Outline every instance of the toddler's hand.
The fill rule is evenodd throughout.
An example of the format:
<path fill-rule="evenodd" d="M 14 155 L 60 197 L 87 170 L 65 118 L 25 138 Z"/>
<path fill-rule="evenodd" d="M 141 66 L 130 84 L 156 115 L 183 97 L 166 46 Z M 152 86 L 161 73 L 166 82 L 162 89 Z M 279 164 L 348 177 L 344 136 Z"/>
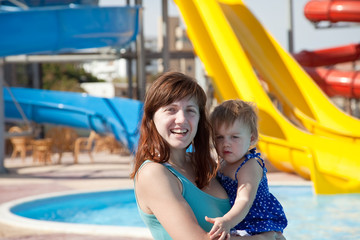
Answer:
<path fill-rule="evenodd" d="M 230 227 L 227 226 L 226 221 L 225 221 L 221 218 L 210 218 L 206 216 L 205 215 L 205 220 L 208 222 L 213 224 L 213 226 L 209 233 L 211 239 L 224 240 L 230 239 Z"/>

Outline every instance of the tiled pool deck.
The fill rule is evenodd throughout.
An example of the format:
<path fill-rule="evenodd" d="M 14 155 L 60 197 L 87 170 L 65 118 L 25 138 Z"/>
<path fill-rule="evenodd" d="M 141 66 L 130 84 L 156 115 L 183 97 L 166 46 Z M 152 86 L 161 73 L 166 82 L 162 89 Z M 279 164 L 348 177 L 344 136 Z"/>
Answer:
<path fill-rule="evenodd" d="M 42 194 L 78 190 L 84 191 L 113 189 L 116 188 L 133 188 L 132 181 L 128 177 L 131 167 L 132 156 L 122 156 L 101 152 L 94 155 L 95 162 L 91 164 L 87 155 L 81 155 L 77 165 L 72 164 L 73 159 L 71 154 L 64 154 L 62 165 L 48 165 L 32 164 L 32 157 L 27 157 L 24 163 L 18 158 L 13 159 L 5 158 L 5 166 L 8 170 L 8 174 L 0 174 L 0 204 L 21 198 L 31 196 Z M 16 225 L 11 225 L 4 223 L 0 221 L 0 239 L 5 240 L 43 240 L 47 239 L 54 240 L 128 240 L 142 240 L 147 238 L 112 236 L 109 233 L 107 236 L 94 234 L 78 234 L 35 229 L 23 228 Z M 272 172 L 269 166 L 268 180 L 270 184 L 309 184 L 309 182 L 305 181 L 296 175 L 278 172 Z"/>

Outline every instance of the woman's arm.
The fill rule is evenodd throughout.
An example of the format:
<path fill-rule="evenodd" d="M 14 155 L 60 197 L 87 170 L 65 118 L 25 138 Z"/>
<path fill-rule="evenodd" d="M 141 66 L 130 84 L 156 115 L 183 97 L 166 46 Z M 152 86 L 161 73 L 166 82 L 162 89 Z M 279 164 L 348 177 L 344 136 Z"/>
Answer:
<path fill-rule="evenodd" d="M 160 164 L 154 163 L 148 163 L 139 171 L 136 177 L 136 184 L 135 184 L 138 203 L 143 211 L 149 214 L 154 214 L 165 229 L 174 240 L 192 239 L 197 240 L 209 240 L 211 236 L 200 227 L 192 210 L 186 201 L 182 196 L 181 191 L 181 184 L 173 174 Z M 251 240 L 276 240 L 275 233 L 270 232 L 248 237 L 233 237 L 230 239 Z"/>
<path fill-rule="evenodd" d="M 192 210 L 181 194 L 182 188 L 178 179 L 165 167 L 157 163 L 148 163 L 139 171 L 136 177 L 136 194 L 140 208 L 145 212 L 150 214 L 154 214 L 164 228 L 174 240 L 181 239 L 192 239 L 197 240 L 206 239 L 210 239 L 207 233 L 200 227 Z"/>

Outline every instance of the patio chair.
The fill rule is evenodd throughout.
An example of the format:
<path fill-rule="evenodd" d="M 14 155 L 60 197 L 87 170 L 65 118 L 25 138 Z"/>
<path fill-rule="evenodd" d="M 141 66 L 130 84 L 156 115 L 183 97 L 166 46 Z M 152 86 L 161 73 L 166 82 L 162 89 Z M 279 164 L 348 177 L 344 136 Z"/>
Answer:
<path fill-rule="evenodd" d="M 120 153 L 122 155 L 128 155 L 129 153 L 128 149 L 120 142 L 116 140 L 116 138 L 112 135 L 108 135 L 97 139 L 97 140 L 95 144 L 94 149 L 95 152 L 104 151 L 108 151 L 112 154 L 116 153 Z"/>
<path fill-rule="evenodd" d="M 52 139 L 48 138 L 44 139 L 40 139 L 34 140 L 31 141 L 33 148 L 33 159 L 34 163 L 37 162 L 46 164 L 47 163 L 52 163 L 51 158 L 52 151 L 51 150 L 52 143 Z"/>
<path fill-rule="evenodd" d="M 12 153 L 11 155 L 11 159 L 15 158 L 16 156 L 20 154 L 20 156 L 23 162 L 25 160 L 26 156 L 28 150 L 32 150 L 32 146 L 31 143 L 32 137 L 30 136 L 12 136 L 14 137 L 10 137 L 10 141 L 13 147 Z M 16 126 L 9 128 L 9 133 L 20 133 L 24 132 L 24 129 L 21 128 L 17 126 Z"/>
<path fill-rule="evenodd" d="M 58 153 L 59 157 L 58 158 L 58 163 L 60 164 L 64 152 L 70 152 L 74 155 L 74 149 L 75 141 L 78 137 L 78 135 L 74 128 L 67 127 L 54 127 L 49 130 L 46 134 L 46 138 L 50 138 L 52 141 L 52 151 Z"/>
<path fill-rule="evenodd" d="M 88 137 L 80 137 L 75 140 L 74 147 L 74 163 L 78 163 L 78 159 L 79 153 L 84 150 L 88 153 L 88 154 L 92 163 L 94 162 L 93 155 L 92 156 L 93 147 L 95 143 L 100 137 L 95 131 L 91 131 Z"/>

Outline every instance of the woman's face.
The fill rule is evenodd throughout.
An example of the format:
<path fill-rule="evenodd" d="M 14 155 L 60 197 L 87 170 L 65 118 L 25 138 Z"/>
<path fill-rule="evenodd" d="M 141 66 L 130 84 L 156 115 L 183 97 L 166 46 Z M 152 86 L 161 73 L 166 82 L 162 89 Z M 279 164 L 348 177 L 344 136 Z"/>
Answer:
<path fill-rule="evenodd" d="M 153 118 L 156 128 L 159 133 L 169 145 L 173 149 L 185 149 L 192 141 L 196 134 L 199 120 L 200 117 L 199 108 L 195 98 L 191 97 L 192 98 L 185 98 L 174 102 L 168 105 L 159 108 L 155 113 Z"/>

